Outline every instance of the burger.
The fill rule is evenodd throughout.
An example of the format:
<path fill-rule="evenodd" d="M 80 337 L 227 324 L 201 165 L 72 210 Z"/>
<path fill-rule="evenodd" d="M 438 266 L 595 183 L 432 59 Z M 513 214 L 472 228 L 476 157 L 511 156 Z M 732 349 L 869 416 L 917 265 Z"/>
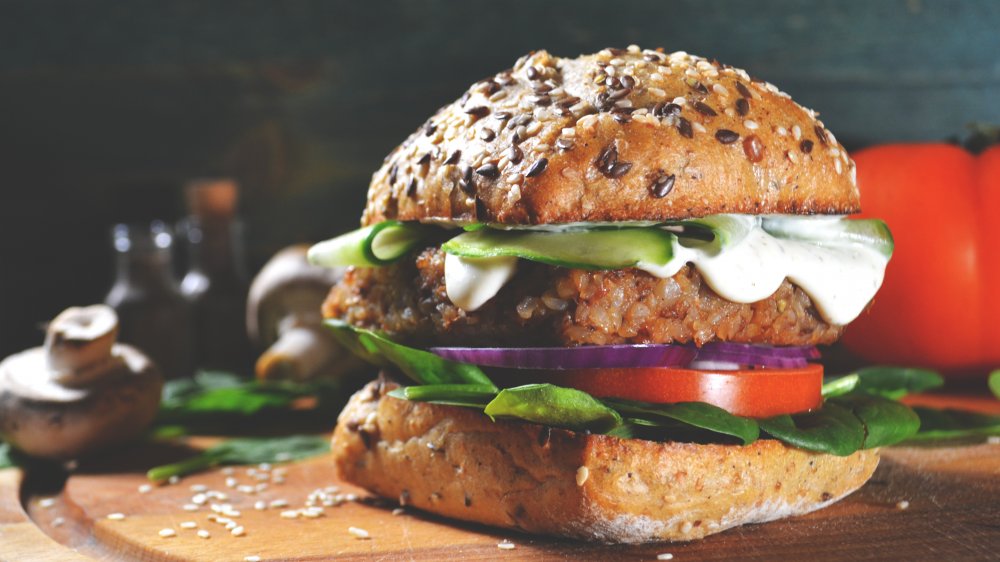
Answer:
<path fill-rule="evenodd" d="M 322 306 L 329 327 L 342 343 L 381 370 L 379 378 L 352 396 L 336 427 L 332 451 L 340 478 L 403 504 L 451 518 L 541 534 L 617 543 L 697 539 L 735 526 L 801 514 L 829 505 L 862 486 L 878 464 L 878 448 L 907 438 L 919 424 L 906 406 L 854 389 L 857 377 L 825 382 L 816 346 L 834 343 L 875 296 L 892 252 L 892 238 L 882 221 L 847 219 L 860 210 L 854 163 L 817 116 L 771 84 L 713 60 L 631 46 L 570 59 L 533 51 L 507 70 L 472 85 L 457 101 L 440 109 L 390 154 L 372 178 L 360 229 L 313 246 L 309 258 L 316 264 L 350 267 Z"/>

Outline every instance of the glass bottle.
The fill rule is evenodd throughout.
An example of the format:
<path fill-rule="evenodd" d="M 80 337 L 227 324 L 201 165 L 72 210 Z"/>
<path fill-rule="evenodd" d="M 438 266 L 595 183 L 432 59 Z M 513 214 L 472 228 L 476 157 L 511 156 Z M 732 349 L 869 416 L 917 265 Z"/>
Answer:
<path fill-rule="evenodd" d="M 159 220 L 147 225 L 114 225 L 112 232 L 112 241 L 116 256 L 116 279 L 104 302 L 115 309 L 119 318 L 119 341 L 131 344 L 145 352 L 160 368 L 166 378 L 189 376 L 192 371 L 191 311 L 188 303 L 180 292 L 173 274 L 171 252 L 173 244 L 173 236 L 168 226 Z"/>
<path fill-rule="evenodd" d="M 198 368 L 225 370 L 242 374 L 249 372 L 252 361 L 245 320 L 246 301 L 249 284 L 244 262 L 243 237 L 243 225 L 235 214 L 237 187 L 233 180 L 223 179 L 192 181 L 185 189 L 191 215 L 179 222 L 178 231 L 185 241 L 188 260 L 188 269 L 181 282 L 181 292 L 192 306 L 195 330 L 195 363 Z"/>

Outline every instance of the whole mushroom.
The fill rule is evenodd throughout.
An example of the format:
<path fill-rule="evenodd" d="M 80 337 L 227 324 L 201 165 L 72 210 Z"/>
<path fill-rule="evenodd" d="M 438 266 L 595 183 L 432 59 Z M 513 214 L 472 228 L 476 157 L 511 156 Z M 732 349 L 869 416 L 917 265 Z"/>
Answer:
<path fill-rule="evenodd" d="M 126 344 L 116 343 L 118 320 L 113 308 L 103 305 L 68 308 L 49 323 L 44 345 L 12 355 L 0 362 L 0 436 L 16 448 L 32 456 L 58 460 L 74 459 L 92 452 L 118 445 L 138 437 L 152 422 L 157 413 L 163 381 L 158 369 L 143 353 Z"/>
<path fill-rule="evenodd" d="M 306 258 L 307 246 L 290 246 L 280 251 L 268 261 L 254 280 L 249 291 L 247 307 L 247 323 L 249 336 L 256 344 L 269 346 L 257 360 L 255 370 L 259 379 L 288 379 L 301 381 L 319 377 L 338 378 L 359 370 L 364 364 L 340 346 L 330 332 L 322 324 L 321 306 L 331 288 L 343 275 L 343 268 L 328 268 L 311 265 Z"/>

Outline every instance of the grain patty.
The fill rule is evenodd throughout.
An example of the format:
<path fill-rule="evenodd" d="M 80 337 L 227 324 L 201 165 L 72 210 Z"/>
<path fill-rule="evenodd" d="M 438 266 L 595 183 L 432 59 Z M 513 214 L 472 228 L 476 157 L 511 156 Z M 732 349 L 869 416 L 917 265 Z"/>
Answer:
<path fill-rule="evenodd" d="M 353 268 L 331 292 L 324 305 L 324 316 L 340 318 L 356 326 L 384 331 L 399 341 L 414 345 L 523 346 L 565 346 L 634 343 L 674 343 L 724 341 L 786 345 L 831 344 L 839 338 L 844 328 L 823 322 L 807 294 L 786 280 L 770 298 L 746 305 L 725 300 L 707 286 L 697 270 L 687 265 L 671 278 L 660 279 L 637 269 L 594 271 L 558 267 L 521 260 L 515 277 L 492 299 L 474 313 L 461 310 L 448 299 L 444 281 L 444 253 L 435 247 L 404 258 L 389 267 Z"/>

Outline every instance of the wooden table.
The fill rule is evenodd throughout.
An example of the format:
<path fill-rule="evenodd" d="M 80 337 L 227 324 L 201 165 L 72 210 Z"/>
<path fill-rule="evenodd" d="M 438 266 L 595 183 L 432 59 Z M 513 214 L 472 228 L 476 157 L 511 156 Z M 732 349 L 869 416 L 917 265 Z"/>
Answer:
<path fill-rule="evenodd" d="M 333 479 L 328 459 L 319 458 L 286 466 L 283 479 L 258 469 L 248 474 L 248 467 L 211 470 L 141 494 L 144 469 L 183 453 L 168 447 L 148 445 L 124 451 L 75 470 L 61 487 L 42 476 L 11 469 L 0 471 L 0 560 L 60 561 L 87 560 L 242 560 L 251 555 L 266 560 L 656 560 L 658 554 L 671 553 L 675 561 L 698 560 L 766 561 L 883 560 L 921 561 L 1000 560 L 1000 445 L 987 443 L 958 447 L 897 447 L 884 450 L 882 463 L 871 481 L 855 494 L 827 509 L 798 518 L 739 528 L 694 543 L 633 546 L 605 546 L 525 536 L 512 532 L 447 522 L 422 513 L 397 510 Z M 303 508 L 309 495 L 318 490 L 343 504 L 325 507 L 320 517 L 282 517 L 282 512 Z M 222 524 L 209 521 L 209 503 L 230 503 L 240 516 L 230 518 L 244 528 L 244 536 L 235 536 Z M 952 397 L 921 400 L 939 405 L 964 406 L 985 411 L 1000 412 L 1000 402 Z M 201 486 L 228 494 L 227 500 L 211 499 L 195 511 L 184 511 Z M 357 538 L 349 528 L 366 530 L 371 538 Z M 177 536 L 162 538 L 158 532 L 170 528 Z M 503 540 L 515 544 L 511 550 L 497 548 Z M 197 530 L 208 530 L 211 538 L 199 538 Z M 107 519 L 111 513 L 122 513 L 124 520 Z M 267 488 L 252 492 L 246 487 L 261 484 Z M 197 529 L 182 528 L 183 522 L 195 522 Z M 267 509 L 254 509 L 255 502 L 265 502 Z M 226 478 L 235 478 L 235 487 L 227 486 Z M 271 504 L 287 500 L 287 508 Z"/>

